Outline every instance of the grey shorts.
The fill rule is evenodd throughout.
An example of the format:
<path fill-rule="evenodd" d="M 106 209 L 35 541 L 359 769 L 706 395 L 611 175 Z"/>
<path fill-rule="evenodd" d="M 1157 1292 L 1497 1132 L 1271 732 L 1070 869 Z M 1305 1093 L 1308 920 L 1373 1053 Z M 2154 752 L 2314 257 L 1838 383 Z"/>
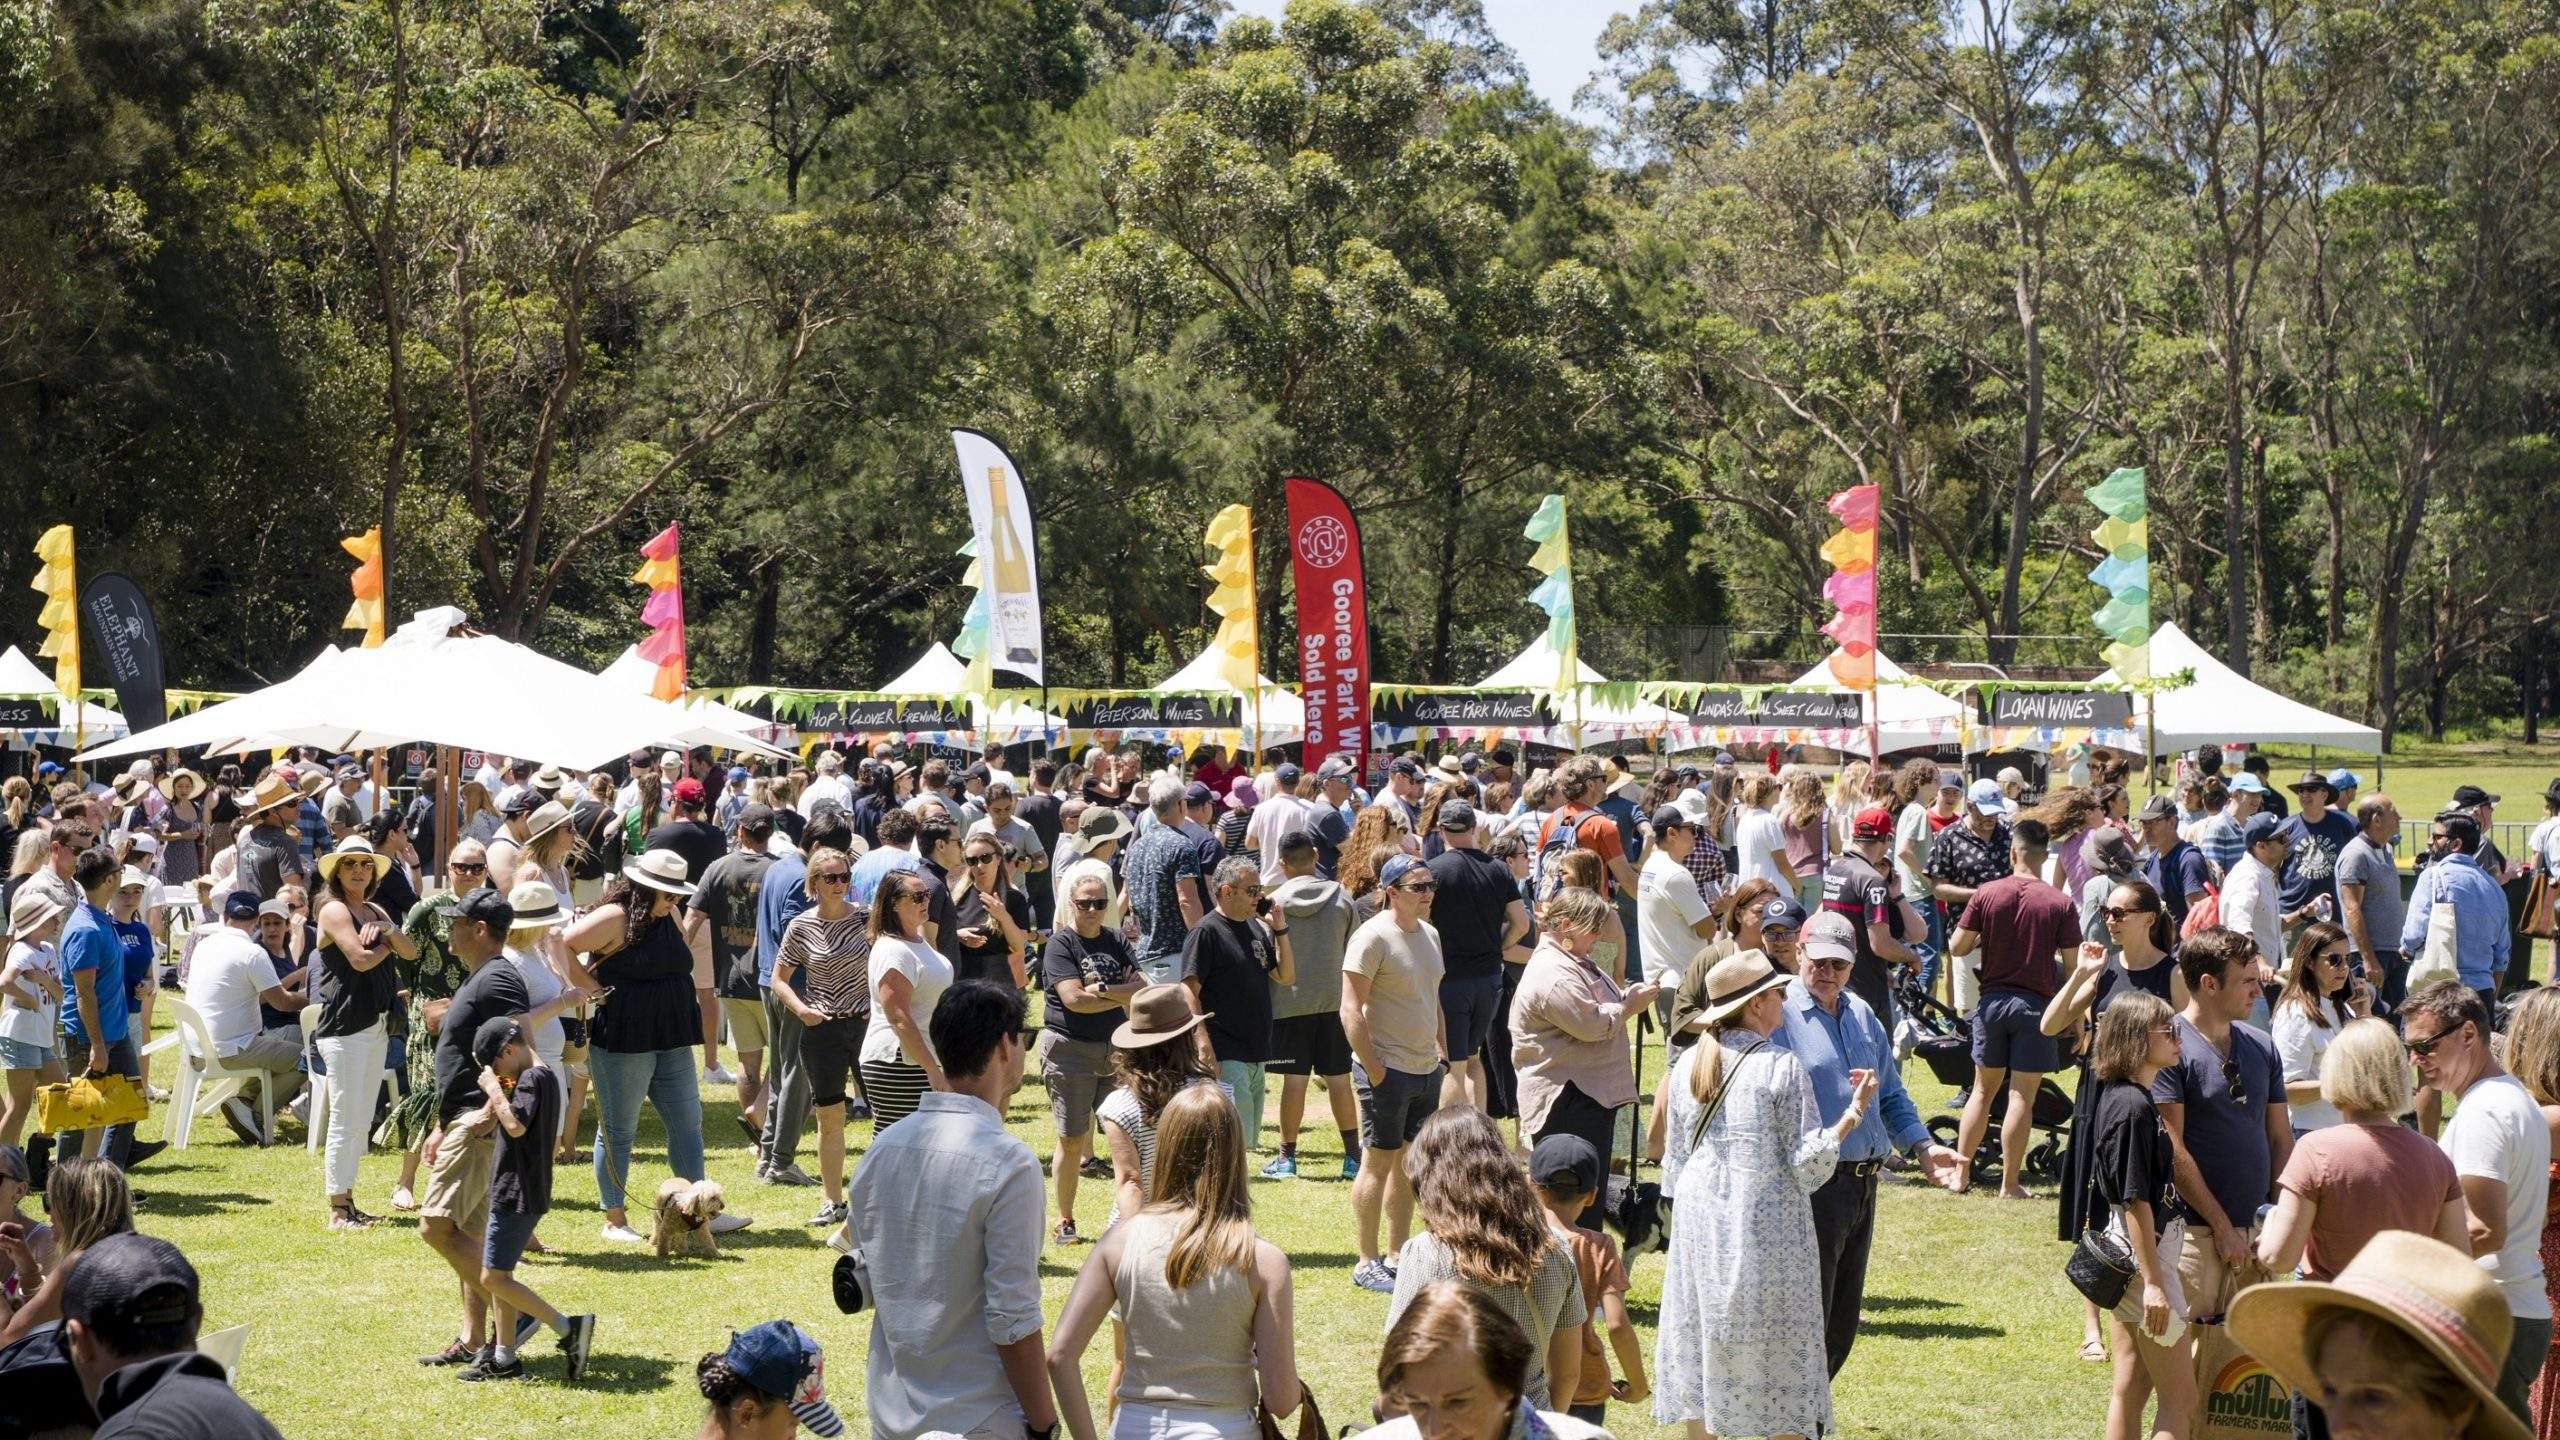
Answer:
<path fill-rule="evenodd" d="M 0 1036 L 0 1070 L 39 1069 L 56 1058 L 59 1052 L 27 1042 Z"/>
<path fill-rule="evenodd" d="M 1449 1053 L 1454 1061 L 1474 1060 L 1503 1020 L 1502 976 L 1499 972 L 1484 976 L 1441 980 L 1439 990 Z"/>
<path fill-rule="evenodd" d="M 1438 1106 L 1445 1065 L 1424 1075 L 1388 1068 L 1382 1081 L 1373 1086 L 1364 1070 L 1355 1063 L 1351 1072 L 1358 1101 L 1363 1148 L 1390 1152 L 1404 1148 Z"/>
<path fill-rule="evenodd" d="M 1972 1055 L 1976 1066 L 2036 1074 L 2052 1073 L 2059 1065 L 2058 1041 L 2041 1030 L 2045 1001 L 2019 989 L 1997 988 L 1985 992 L 1972 1017 Z"/>
<path fill-rule="evenodd" d="M 1113 1046 L 1107 1041 L 1074 1040 L 1056 1031 L 1044 1029 L 1035 1047 L 1044 1087 L 1049 1095 L 1054 1126 L 1060 1138 L 1081 1138 L 1091 1132 L 1096 1106 L 1114 1089 Z"/>

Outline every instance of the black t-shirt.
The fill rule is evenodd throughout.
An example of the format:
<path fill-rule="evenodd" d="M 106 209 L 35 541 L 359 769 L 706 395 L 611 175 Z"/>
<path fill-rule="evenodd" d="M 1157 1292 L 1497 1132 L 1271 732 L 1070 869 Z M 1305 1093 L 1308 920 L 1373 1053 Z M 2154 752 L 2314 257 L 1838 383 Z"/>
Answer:
<path fill-rule="evenodd" d="M 775 828 L 790 837 L 793 848 L 805 848 L 802 843 L 807 820 L 799 811 L 788 806 L 775 808 L 774 814 Z"/>
<path fill-rule="evenodd" d="M 1256 1063 L 1272 1059 L 1273 1001 L 1270 973 L 1277 967 L 1276 948 L 1267 928 L 1257 920 L 1236 921 L 1213 912 L 1192 929 L 1185 943 L 1182 977 L 1198 979 L 1200 1009 L 1210 1015 L 1206 1027 L 1219 1060 Z"/>
<path fill-rule="evenodd" d="M 951 895 L 946 872 L 929 861 L 922 861 L 916 875 L 928 884 L 927 917 L 935 926 L 935 949 L 958 970 L 964 959 L 964 953 L 958 937 L 957 906 Z"/>
<path fill-rule="evenodd" d="M 1036 792 L 1020 797 L 1016 809 L 1016 817 L 1028 825 L 1041 841 L 1045 851 L 1054 856 L 1062 830 L 1061 800 L 1053 793 Z"/>
<path fill-rule="evenodd" d="M 1134 958 L 1118 931 L 1105 927 L 1089 940 L 1077 935 L 1071 927 L 1061 927 L 1051 933 L 1041 960 L 1041 981 L 1046 993 L 1044 1026 L 1071 1040 L 1108 1042 L 1124 1016 L 1119 1009 L 1082 1014 L 1071 1011 L 1057 991 L 1062 982 L 1076 980 L 1092 991 L 1123 982 L 1137 972 Z"/>
<path fill-rule="evenodd" d="M 489 1190 L 489 1207 L 493 1212 L 543 1214 L 550 1208 L 553 1172 L 553 1154 L 561 1107 L 560 1080 L 538 1061 L 517 1078 L 510 1101 L 524 1133 L 510 1137 L 501 1126 Z"/>
<path fill-rule="evenodd" d="M 416 906 L 421 898 L 402 866 L 387 863 L 382 869 L 381 877 L 370 899 L 393 918 L 406 917 Z"/>
<path fill-rule="evenodd" d="M 705 916 L 714 965 L 716 992 L 725 998 L 759 999 L 755 958 L 758 903 L 763 876 L 776 860 L 770 853 L 742 850 L 723 856 L 704 873 L 690 905 Z"/>
<path fill-rule="evenodd" d="M 962 930 L 983 927 L 988 931 L 984 946 L 962 946 L 960 961 L 955 963 L 955 980 L 984 979 L 1010 988 L 1014 985 L 1007 942 L 989 922 L 985 892 L 973 887 L 954 908 L 955 929 Z M 1004 909 L 1018 927 L 1030 930 L 1031 909 L 1028 897 L 1022 890 L 1008 887 L 1004 899 Z"/>
<path fill-rule="evenodd" d="M 2089 1180 L 2096 1198 L 2108 1207 L 2141 1200 L 2151 1205 L 2155 1240 L 2173 1216 L 2176 1207 L 2171 1141 L 2149 1091 L 2128 1081 L 2106 1082 L 2093 1109 L 2090 1124 L 2095 1136 Z"/>
<path fill-rule="evenodd" d="M 1835 858 L 1824 872 L 1822 908 L 1849 918 L 1855 934 L 1856 951 L 1848 988 L 1866 1002 L 1887 1025 L 1891 1026 L 1891 969 L 1874 950 L 1868 926 L 1882 921 L 1895 938 L 1909 942 L 1900 905 L 1882 873 L 1855 850 Z"/>
<path fill-rule="evenodd" d="M 698 883 L 711 865 L 728 852 L 728 841 L 716 824 L 700 819 L 679 819 L 663 824 L 648 832 L 643 843 L 644 850 L 668 849 L 682 855 L 686 859 L 688 883 Z"/>
<path fill-rule="evenodd" d="M 438 1097 L 439 1123 L 451 1123 L 457 1116 L 486 1102 L 478 1083 L 479 1066 L 471 1057 L 470 1048 L 481 1024 L 492 1018 L 522 1014 L 533 1008 L 522 978 L 513 965 L 497 957 L 469 976 L 450 1001 L 436 1038 L 434 1060 Z"/>
<path fill-rule="evenodd" d="M 591 881 L 599 880 L 619 869 L 622 831 L 619 813 L 612 804 L 587 797 L 579 800 L 572 808 L 569 823 L 579 838 L 572 851 L 571 872 L 573 879 Z"/>
<path fill-rule="evenodd" d="M 1501 972 L 1501 943 L 1507 907 L 1519 898 L 1519 890 L 1506 865 L 1478 848 L 1449 848 L 1427 863 L 1437 885 L 1428 919 L 1439 934 L 1445 969 L 1443 979 L 1462 980 L 1498 976 Z"/>

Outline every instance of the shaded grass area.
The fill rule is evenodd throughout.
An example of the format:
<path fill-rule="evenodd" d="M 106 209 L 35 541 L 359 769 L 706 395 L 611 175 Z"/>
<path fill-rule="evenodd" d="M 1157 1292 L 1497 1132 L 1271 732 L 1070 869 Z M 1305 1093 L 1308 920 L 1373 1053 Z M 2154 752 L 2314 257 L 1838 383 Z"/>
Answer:
<path fill-rule="evenodd" d="M 366 1234 L 328 1233 L 317 1158 L 296 1145 L 260 1151 L 241 1146 L 216 1122 L 201 1123 L 192 1149 L 166 1152 L 141 1170 L 142 1228 L 180 1244 L 203 1274 L 209 1328 L 250 1323 L 240 1389 L 296 1440 L 422 1432 L 454 1437 L 691 1434 L 702 1412 L 691 1374 L 698 1357 L 725 1344 L 730 1329 L 782 1315 L 809 1327 L 829 1349 L 828 1388 L 859 1426 L 867 1324 L 837 1314 L 827 1292 L 833 1254 L 805 1221 L 819 1192 L 757 1184 L 730 1097 L 716 1094 L 705 1103 L 711 1174 L 756 1226 L 724 1240 L 720 1258 L 660 1262 L 648 1250 L 606 1246 L 584 1167 L 560 1177 L 557 1208 L 540 1231 L 557 1253 L 527 1257 L 518 1274 L 566 1311 L 595 1310 L 602 1318 L 594 1365 L 583 1384 L 566 1384 L 549 1338 L 532 1343 L 527 1382 L 471 1386 L 414 1363 L 454 1333 L 455 1282 L 402 1216 Z M 1843 1434 L 1908 1437 L 2046 1436 L 2090 1431 L 2104 1411 L 2104 1369 L 2076 1360 L 2079 1302 L 2062 1278 L 2050 1203 L 2014 1204 L 1903 1185 L 1886 1179 L 1860 1345 L 1835 1390 Z M 1299 1361 L 1334 1427 L 1365 1420 L 1387 1299 L 1352 1287 L 1353 1237 L 1348 1184 L 1336 1178 L 1340 1150 L 1321 1101 L 1312 1096 L 1301 1180 L 1254 1183 L 1257 1226 L 1294 1256 Z M 1636 1265 L 1631 1303 L 1649 1355 L 1663 1262 L 1655 1256 Z M 1049 1121 L 1036 1085 L 1017 1094 L 1008 1114 L 1013 1131 L 1045 1155 Z M 644 1196 L 664 1173 L 663 1137 L 646 1111 L 631 1188 Z M 1049 1248 L 1042 1268 L 1052 1318 L 1089 1247 Z M 384 1212 L 397 1158 L 375 1153 L 362 1165 L 358 1202 Z M 1621 1437 L 1677 1436 L 1642 1406 L 1613 1405 L 1609 1424 Z M 1110 1206 L 1106 1184 L 1085 1181 L 1076 1200 L 1080 1229 L 1094 1234 Z M 1946 1096 L 1916 1064 L 1908 1075 L 1926 1114 Z M 1104 1387 L 1107 1335 L 1086 1358 L 1087 1381 L 1098 1398 Z"/>

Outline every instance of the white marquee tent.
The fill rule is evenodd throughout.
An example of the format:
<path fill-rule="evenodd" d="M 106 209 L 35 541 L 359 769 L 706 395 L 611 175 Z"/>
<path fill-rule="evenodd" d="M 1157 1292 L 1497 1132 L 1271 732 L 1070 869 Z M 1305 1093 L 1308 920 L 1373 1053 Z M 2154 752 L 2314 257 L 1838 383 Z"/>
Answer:
<path fill-rule="evenodd" d="M 1874 657 L 1877 682 L 1868 700 L 1868 713 L 1876 728 L 1876 746 L 1883 752 L 1932 747 L 1962 740 L 1968 714 L 1965 704 L 1920 682 L 1879 650 Z M 1827 658 L 1797 678 L 1791 689 L 1840 690 Z M 1828 740 L 1817 739 L 1807 742 L 1845 751 L 1864 753 L 1869 743 L 1864 732 L 1843 732 Z"/>
<path fill-rule="evenodd" d="M 2298 744 L 2323 746 L 2379 754 L 2382 740 L 2377 729 L 2337 717 L 2279 694 L 2240 676 L 2201 647 L 2174 624 L 2163 623 L 2150 639 L 2150 669 L 2155 676 L 2192 668 L 2196 676 L 2189 686 L 2157 692 L 2150 704 L 2153 753 L 2165 754 L 2207 743 Z M 2101 686 L 2117 682 L 2112 669 L 2095 682 Z M 2137 722 L 2145 710 L 2137 701 Z"/>
<path fill-rule="evenodd" d="M 1589 744 L 1651 739 L 1682 719 L 1680 714 L 1653 702 L 1637 699 L 1616 703 L 1593 696 L 1555 695 L 1552 699 L 1557 722 L 1550 732 L 1528 735 L 1529 739 L 1575 750 Z M 1479 682 L 1479 689 L 1551 691 L 1559 672 L 1558 658 L 1542 627 L 1518 656 Z M 1574 676 L 1580 685 L 1599 686 L 1612 683 L 1576 655 Z"/>
<path fill-rule="evenodd" d="M 1205 647 L 1193 660 L 1154 687 L 1159 691 L 1239 697 L 1239 725 L 1245 733 L 1244 744 L 1255 750 L 1301 742 L 1304 738 L 1305 708 L 1302 698 L 1257 671 L 1258 696 L 1245 696 L 1218 674 L 1218 658 L 1211 647 Z"/>
<path fill-rule="evenodd" d="M 691 697 L 675 703 L 677 708 L 698 719 L 728 731 L 770 740 L 778 727 L 767 719 L 706 698 Z M 636 643 L 598 674 L 627 693 L 649 695 L 655 683 L 658 666 L 640 657 Z"/>
<path fill-rule="evenodd" d="M 64 746 L 80 741 L 115 739 L 129 732 L 124 716 L 95 702 L 65 700 L 52 677 L 13 644 L 0 653 L 0 698 L 36 698 L 46 703 L 56 724 L 0 728 L 0 735 L 19 748 L 33 745 Z"/>
<path fill-rule="evenodd" d="M 1004 699 L 990 712 L 987 707 L 972 700 L 970 709 L 978 747 L 989 749 L 1040 739 L 1064 726 L 1062 721 L 1021 700 Z M 967 665 L 942 642 L 936 641 L 904 672 L 879 687 L 879 693 L 949 700 L 962 694 L 968 686 Z"/>
<path fill-rule="evenodd" d="M 455 634 L 466 618 L 456 609 L 423 610 L 374 649 L 331 649 L 285 681 L 85 753 L 83 759 L 102 759 L 174 748 L 238 749 L 242 744 L 311 746 L 331 751 L 382 749 L 411 744 L 445 745 L 586 769 L 662 744 L 699 745 L 785 757 L 789 753 L 514 643 L 492 636 Z"/>

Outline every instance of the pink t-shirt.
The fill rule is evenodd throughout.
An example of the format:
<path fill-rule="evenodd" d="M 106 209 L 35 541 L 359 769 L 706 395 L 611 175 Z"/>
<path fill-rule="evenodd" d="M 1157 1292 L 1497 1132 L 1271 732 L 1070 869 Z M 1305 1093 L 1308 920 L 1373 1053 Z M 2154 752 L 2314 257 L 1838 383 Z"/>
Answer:
<path fill-rule="evenodd" d="M 2301 1269 L 2304 1279 L 2330 1281 L 2373 1236 L 2387 1229 L 2433 1234 L 2444 1203 L 2461 1195 L 2455 1167 L 2440 1147 L 2417 1132 L 2395 1125 L 2344 1124 L 2315 1130 L 2297 1140 L 2278 1184 L 2317 1206 Z"/>

